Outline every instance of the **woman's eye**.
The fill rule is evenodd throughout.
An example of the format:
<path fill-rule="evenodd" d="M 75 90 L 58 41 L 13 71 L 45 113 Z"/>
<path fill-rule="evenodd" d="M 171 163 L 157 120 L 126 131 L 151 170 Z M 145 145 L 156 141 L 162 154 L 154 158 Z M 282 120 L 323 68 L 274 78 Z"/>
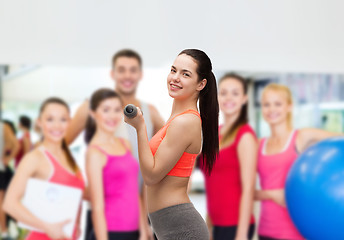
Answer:
<path fill-rule="evenodd" d="M 173 69 L 172 70 L 171 68 L 171 72 L 174 73 L 177 71 Z"/>
<path fill-rule="evenodd" d="M 186 73 L 184 73 L 184 76 L 189 77 L 190 77 L 190 75 Z"/>

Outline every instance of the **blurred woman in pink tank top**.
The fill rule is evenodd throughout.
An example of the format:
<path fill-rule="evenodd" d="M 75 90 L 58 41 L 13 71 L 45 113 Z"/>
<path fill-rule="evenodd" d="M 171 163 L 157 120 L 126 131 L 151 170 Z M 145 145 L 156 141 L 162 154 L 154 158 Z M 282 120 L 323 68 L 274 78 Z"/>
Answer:
<path fill-rule="evenodd" d="M 260 240 L 303 240 L 304 238 L 298 231 L 294 225 L 287 211 L 284 194 L 284 188 L 287 175 L 290 168 L 300 153 L 308 147 L 316 142 L 339 134 L 332 133 L 318 129 L 306 128 L 295 130 L 292 123 L 292 95 L 290 89 L 283 85 L 273 83 L 264 88 L 261 101 L 262 112 L 264 120 L 269 124 L 271 136 L 260 139 L 258 158 L 258 171 L 260 179 L 261 190 L 255 192 L 255 199 L 262 202 L 258 232 Z"/>
<path fill-rule="evenodd" d="M 100 89 L 92 94 L 90 101 L 90 116 L 86 125 L 85 140 L 88 145 L 86 157 L 86 170 L 89 184 L 91 200 L 92 218 L 94 229 L 88 239 L 107 240 L 127 240 L 148 239 L 147 225 L 145 227 L 145 222 L 141 213 L 142 208 L 139 199 L 139 165 L 137 161 L 131 153 L 130 144 L 127 140 L 115 137 L 115 131 L 123 120 L 123 108 L 121 100 L 118 94 L 112 90 L 108 89 Z"/>

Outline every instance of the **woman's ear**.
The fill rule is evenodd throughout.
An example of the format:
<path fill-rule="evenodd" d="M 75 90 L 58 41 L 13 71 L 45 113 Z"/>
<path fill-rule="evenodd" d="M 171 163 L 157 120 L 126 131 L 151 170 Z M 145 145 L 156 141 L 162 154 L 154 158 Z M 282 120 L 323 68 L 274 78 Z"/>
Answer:
<path fill-rule="evenodd" d="M 207 79 L 204 79 L 202 80 L 198 83 L 197 90 L 198 91 L 204 90 L 202 89 L 206 86 L 207 82 Z"/>

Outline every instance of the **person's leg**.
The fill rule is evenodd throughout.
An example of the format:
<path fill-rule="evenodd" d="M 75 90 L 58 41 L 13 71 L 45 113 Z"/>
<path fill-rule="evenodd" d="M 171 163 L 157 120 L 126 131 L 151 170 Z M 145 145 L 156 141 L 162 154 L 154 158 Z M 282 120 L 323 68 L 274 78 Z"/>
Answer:
<path fill-rule="evenodd" d="M 236 235 L 237 226 L 214 226 L 213 233 L 213 239 L 216 240 L 234 240 Z"/>
<path fill-rule="evenodd" d="M 236 236 L 237 226 L 214 226 L 213 233 L 213 239 L 216 240 L 234 240 Z M 248 235 L 248 239 L 253 239 L 254 235 L 255 228 L 255 224 L 251 224 L 249 227 Z"/>
<path fill-rule="evenodd" d="M 91 236 L 94 235 L 93 231 L 92 214 L 91 210 L 88 210 L 86 216 L 86 220 L 85 233 L 84 231 L 85 236 L 84 239 L 86 240 L 95 239 Z"/>
<path fill-rule="evenodd" d="M 248 238 L 250 240 L 252 240 L 254 236 L 255 230 L 255 224 L 251 224 L 249 227 Z"/>

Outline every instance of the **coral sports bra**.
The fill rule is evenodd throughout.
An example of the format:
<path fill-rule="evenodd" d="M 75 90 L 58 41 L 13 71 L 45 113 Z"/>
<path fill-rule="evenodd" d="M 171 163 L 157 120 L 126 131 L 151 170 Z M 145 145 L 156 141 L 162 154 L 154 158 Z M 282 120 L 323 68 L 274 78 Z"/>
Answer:
<path fill-rule="evenodd" d="M 183 154 L 176 164 L 172 169 L 167 175 L 171 176 L 184 177 L 190 177 L 191 175 L 195 160 L 198 154 L 193 154 L 185 152 Z M 154 156 L 157 150 L 165 136 L 168 128 L 172 120 L 178 116 L 182 115 L 183 114 L 188 114 L 188 113 L 197 115 L 201 120 L 201 118 L 199 112 L 195 110 L 189 109 L 175 116 L 165 124 L 165 126 L 160 129 L 152 138 L 149 143 L 149 145 L 153 155 Z"/>

